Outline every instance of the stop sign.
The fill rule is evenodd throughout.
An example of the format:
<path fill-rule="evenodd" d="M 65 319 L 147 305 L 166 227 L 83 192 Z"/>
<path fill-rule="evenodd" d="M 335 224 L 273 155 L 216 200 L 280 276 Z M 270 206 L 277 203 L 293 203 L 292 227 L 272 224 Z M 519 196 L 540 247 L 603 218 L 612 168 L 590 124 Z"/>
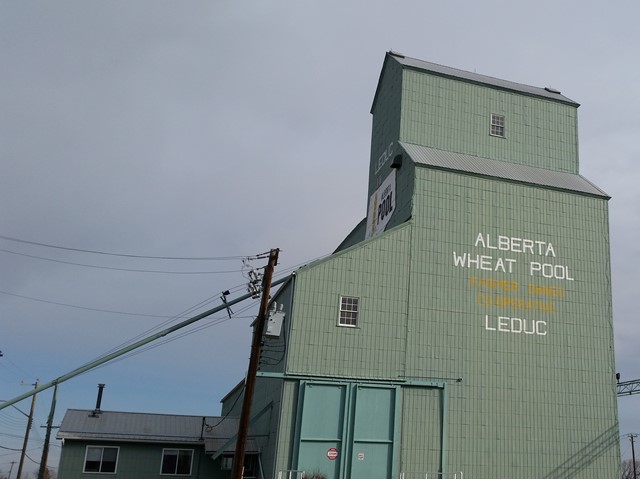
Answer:
<path fill-rule="evenodd" d="M 327 451 L 326 455 L 329 460 L 335 460 L 338 456 L 338 452 L 336 448 L 329 448 Z"/>

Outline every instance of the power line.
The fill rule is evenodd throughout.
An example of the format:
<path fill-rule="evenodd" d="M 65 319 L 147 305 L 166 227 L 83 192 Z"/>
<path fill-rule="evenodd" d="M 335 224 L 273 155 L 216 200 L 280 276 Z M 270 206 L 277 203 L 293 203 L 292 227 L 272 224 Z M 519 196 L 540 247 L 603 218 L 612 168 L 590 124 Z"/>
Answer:
<path fill-rule="evenodd" d="M 251 304 L 241 310 L 230 318 L 226 315 L 212 320 L 203 324 L 169 338 L 136 350 L 117 358 L 98 367 L 94 370 L 125 360 L 161 346 L 172 342 L 205 329 L 227 322 L 232 319 L 249 318 L 255 318 L 252 316 L 239 316 L 238 314 L 242 313 L 256 306 L 258 302 L 252 302 Z"/>
<path fill-rule="evenodd" d="M 181 275 L 219 274 L 232 273 L 237 273 L 241 270 L 211 271 L 168 271 L 160 270 L 136 269 L 113 267 L 104 266 L 72 262 L 49 258 L 17 252 L 4 249 L 0 249 L 1 252 L 12 254 L 29 258 L 76 266 L 91 268 L 111 270 L 131 272 L 142 273 L 174 274 Z"/>
<path fill-rule="evenodd" d="M 256 306 L 258 302 L 253 302 L 240 310 L 230 318 L 222 317 L 215 319 L 172 337 L 148 346 L 145 348 L 134 351 L 109 363 L 113 363 L 117 361 L 123 360 L 173 341 L 177 340 L 183 337 L 226 321 L 232 318 L 243 318 L 238 315 Z M 124 342 L 105 353 L 102 356 L 109 354 L 145 336 L 150 334 L 154 331 L 159 329 L 168 324 L 175 319 L 178 320 L 178 315 L 140 334 L 126 342 Z M 217 296 L 212 296 L 179 314 L 181 316 L 185 316 L 199 308 L 215 300 Z M 324 257 L 324 256 L 308 261 L 283 270 L 277 275 L 273 277 L 281 277 L 303 265 L 310 263 Z M 233 287 L 234 290 L 240 287 Z"/>
<path fill-rule="evenodd" d="M 11 296 L 33 301 L 49 304 L 84 310 L 115 314 L 146 317 L 161 318 L 176 318 L 168 315 L 159 315 L 136 313 L 111 310 L 82 306 L 59 302 L 46 300 L 34 297 L 26 296 L 8 292 L 0 290 L 0 294 Z"/>
<path fill-rule="evenodd" d="M 191 311 L 195 308 L 210 303 L 218 297 L 214 295 L 203 301 L 181 314 L 175 315 L 161 315 L 138 313 L 90 307 L 43 299 L 37 297 L 22 295 L 2 290 L 0 290 L 0 294 L 11 296 L 27 300 L 71 308 L 90 311 L 113 314 L 155 318 L 161 318 L 168 319 L 167 323 L 175 319 L 183 318 L 187 311 Z M 294 266 L 282 270 L 273 278 L 278 278 L 284 276 L 301 266 L 324 257 L 324 255 L 308 262 L 304 262 Z M 229 292 L 236 292 L 244 288 L 246 284 L 244 283 L 230 288 Z M 159 328 L 162 324 L 154 328 Z"/>
<path fill-rule="evenodd" d="M 101 251 L 68 247 L 44 243 L 21 239 L 0 235 L 0 239 L 26 244 L 62 250 L 93 254 L 109 256 L 133 258 L 150 259 L 175 260 L 185 260 L 189 261 L 196 260 L 208 261 L 231 260 L 246 258 L 248 256 L 232 256 L 210 257 L 188 257 L 166 256 L 160 256 L 142 255 L 119 253 Z"/>
<path fill-rule="evenodd" d="M 7 450 L 20 452 L 22 450 L 20 449 L 11 448 L 0 445 L 0 449 L 4 449 Z"/>
<path fill-rule="evenodd" d="M 197 309 L 206 306 L 219 298 L 216 294 L 188 308 L 176 315 L 169 317 L 166 321 L 154 326 L 130 339 L 121 343 L 88 362 L 87 364 L 114 352 L 121 348 L 131 344 L 136 341 L 159 330 L 173 321 L 176 321 L 192 313 Z M 278 275 L 273 278 L 285 276 L 284 272 L 289 272 L 308 262 L 291 267 L 284 270 Z M 230 288 L 229 292 L 236 292 L 244 288 L 247 285 L 244 283 Z M 253 303 L 236 313 L 233 318 L 243 318 L 237 315 L 256 305 Z M 192 331 L 188 331 L 174 338 L 180 338 Z M 168 342 L 166 340 L 158 344 L 158 346 Z M 212 325 L 208 322 L 204 327 Z M 202 326 L 195 328 L 203 328 Z M 142 350 L 146 351 L 147 349 Z"/>

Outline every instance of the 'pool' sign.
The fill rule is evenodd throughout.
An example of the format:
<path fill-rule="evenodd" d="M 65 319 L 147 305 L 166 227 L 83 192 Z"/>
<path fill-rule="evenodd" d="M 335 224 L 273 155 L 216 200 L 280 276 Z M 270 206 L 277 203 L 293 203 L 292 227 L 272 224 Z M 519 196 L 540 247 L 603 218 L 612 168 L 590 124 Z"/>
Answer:
<path fill-rule="evenodd" d="M 366 238 L 372 237 L 384 231 L 396 207 L 396 197 L 395 193 L 396 187 L 396 170 L 393 170 L 378 188 L 370 197 L 367 221 Z"/>

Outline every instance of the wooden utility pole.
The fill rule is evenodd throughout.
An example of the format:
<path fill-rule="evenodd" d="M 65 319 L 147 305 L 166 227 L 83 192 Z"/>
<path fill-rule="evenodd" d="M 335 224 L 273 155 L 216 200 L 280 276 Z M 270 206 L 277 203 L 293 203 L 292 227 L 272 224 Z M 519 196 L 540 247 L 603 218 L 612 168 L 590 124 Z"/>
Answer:
<path fill-rule="evenodd" d="M 636 464 L 635 453 L 634 442 L 634 438 L 638 436 L 635 434 L 630 434 L 628 435 L 629 437 L 631 442 L 632 452 L 633 472 L 633 478 L 637 480 Z"/>
<path fill-rule="evenodd" d="M 56 384 L 54 388 L 50 411 L 47 422 L 46 433 L 44 441 L 43 449 L 38 476 L 39 480 L 45 478 L 45 474 L 47 470 L 47 466 L 49 446 L 50 441 L 51 431 L 53 427 L 53 420 L 55 412 L 56 401 L 57 397 L 57 391 L 58 385 Z"/>
<path fill-rule="evenodd" d="M 35 408 L 36 394 L 32 394 L 32 400 L 26 429 L 24 441 L 22 450 L 18 469 L 16 478 L 21 478 L 27 447 L 29 436 L 30 431 L 33 421 L 34 410 Z M 36 390 L 38 387 L 38 382 L 37 379 L 34 387 Z"/>
<path fill-rule="evenodd" d="M 260 307 L 257 319 L 254 324 L 250 362 L 245 383 L 243 404 L 239 427 L 236 442 L 236 448 L 232 466 L 231 477 L 238 479 L 242 478 L 244 466 L 244 461 L 253 394 L 255 389 L 255 384 L 258 367 L 261 348 L 261 343 L 267 316 L 271 285 L 274 268 L 277 264 L 279 249 L 271 249 L 268 264 L 265 270 L 262 285 L 262 295 Z"/>

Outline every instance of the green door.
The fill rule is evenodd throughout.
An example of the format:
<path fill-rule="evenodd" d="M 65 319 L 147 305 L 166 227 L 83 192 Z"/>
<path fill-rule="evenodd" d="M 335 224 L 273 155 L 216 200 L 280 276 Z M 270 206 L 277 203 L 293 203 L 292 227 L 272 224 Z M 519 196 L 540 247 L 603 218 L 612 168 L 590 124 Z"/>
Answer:
<path fill-rule="evenodd" d="M 389 478 L 393 477 L 395 431 L 396 423 L 397 387 L 389 386 L 303 382 L 300 397 L 299 438 L 296 470 L 304 470 L 306 475 L 317 473 L 329 478 Z"/>
<path fill-rule="evenodd" d="M 355 406 L 353 428 L 353 442 L 351 458 L 351 478 L 392 478 L 395 429 L 396 401 L 396 388 L 358 385 L 356 389 L 355 396 Z"/>
<path fill-rule="evenodd" d="M 327 478 L 342 478 L 341 474 L 344 460 L 343 444 L 345 416 L 345 407 L 348 393 L 347 384 L 333 384 L 303 383 L 303 393 L 302 412 L 300 426 L 297 470 L 304 470 L 307 476 L 317 473 L 323 475 Z"/>

